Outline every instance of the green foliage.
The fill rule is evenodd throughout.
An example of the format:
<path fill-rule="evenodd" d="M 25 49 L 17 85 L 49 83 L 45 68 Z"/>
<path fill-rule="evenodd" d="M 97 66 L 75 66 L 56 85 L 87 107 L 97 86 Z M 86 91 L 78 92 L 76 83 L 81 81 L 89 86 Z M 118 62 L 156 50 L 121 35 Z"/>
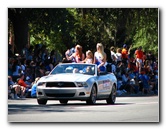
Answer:
<path fill-rule="evenodd" d="M 140 11 L 139 14 L 140 15 L 139 19 L 136 24 L 139 25 L 136 28 L 135 34 L 133 35 L 133 39 L 134 47 L 142 46 L 144 51 L 147 52 L 147 51 L 151 51 L 156 54 L 158 54 L 158 9 L 144 9 Z"/>
<path fill-rule="evenodd" d="M 84 52 L 89 49 L 95 51 L 96 47 L 95 47 L 98 42 L 102 42 L 105 47 L 109 48 L 110 46 L 121 47 L 125 42 L 128 46 L 133 44 L 133 49 L 135 49 L 139 46 L 142 46 L 144 51 L 153 51 L 156 55 L 158 52 L 158 8 L 34 8 L 28 9 L 16 9 L 19 13 L 19 10 L 22 16 L 29 21 L 29 26 L 30 42 L 32 46 L 39 43 L 46 45 L 49 50 L 56 50 L 63 54 L 66 49 L 70 48 L 78 44 L 82 45 Z M 11 16 L 8 18 L 12 18 Z"/>
<path fill-rule="evenodd" d="M 49 50 L 56 50 L 60 52 L 60 53 L 64 52 L 71 43 L 73 38 L 74 38 L 74 35 L 72 35 L 72 30 L 74 29 L 73 25 L 75 20 L 74 19 L 69 12 L 65 9 L 33 9 L 35 10 L 31 13 L 35 16 L 31 17 L 31 19 L 29 25 L 31 38 L 30 40 L 32 45 L 38 44 L 40 43 L 46 45 Z"/>

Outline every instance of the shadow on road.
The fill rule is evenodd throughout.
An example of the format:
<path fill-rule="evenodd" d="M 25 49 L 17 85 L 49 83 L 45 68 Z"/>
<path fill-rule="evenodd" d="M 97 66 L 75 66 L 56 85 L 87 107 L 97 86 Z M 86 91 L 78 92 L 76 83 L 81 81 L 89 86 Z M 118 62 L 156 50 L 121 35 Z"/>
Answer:
<path fill-rule="evenodd" d="M 38 113 L 43 113 L 47 112 L 45 113 L 52 112 L 87 112 L 92 110 L 87 108 L 91 107 L 96 106 L 100 107 L 107 106 L 108 106 L 112 107 L 110 106 L 126 105 L 132 104 L 134 103 L 116 103 L 113 105 L 109 105 L 106 103 L 99 103 L 99 102 L 94 105 L 88 105 L 85 103 L 75 103 L 73 100 L 73 103 L 63 104 L 53 104 L 41 105 L 35 104 L 37 105 L 27 104 L 9 104 L 8 107 L 8 113 L 9 115 L 14 114 L 33 114 L 33 112 Z M 80 108 L 81 106 L 81 110 Z M 94 110 L 93 111 L 94 113 Z"/>
<path fill-rule="evenodd" d="M 9 103 L 8 106 L 8 113 L 9 115 L 14 114 L 33 114 L 34 111 L 34 113 L 57 112 L 85 112 L 89 111 L 90 113 L 91 109 L 89 107 L 97 106 L 98 107 L 112 107 L 110 106 L 116 107 L 114 106 L 128 105 L 135 104 L 133 103 L 123 103 L 125 102 L 120 103 L 116 103 L 113 105 L 108 105 L 105 100 L 105 103 L 98 101 L 97 102 L 95 105 L 87 105 L 86 102 L 80 102 L 80 103 L 73 101 L 69 101 L 68 104 L 61 104 L 56 102 L 55 104 L 53 103 L 50 104 L 48 100 L 48 102 L 47 105 L 38 105 L 37 103 L 31 104 L 23 103 L 20 101 L 26 101 L 24 100 L 17 100 L 16 99 L 17 103 Z M 146 94 L 142 95 L 128 95 L 116 96 L 119 97 L 147 97 L 158 96 L 156 95 L 151 95 Z M 28 100 L 27 98 L 26 100 Z"/>

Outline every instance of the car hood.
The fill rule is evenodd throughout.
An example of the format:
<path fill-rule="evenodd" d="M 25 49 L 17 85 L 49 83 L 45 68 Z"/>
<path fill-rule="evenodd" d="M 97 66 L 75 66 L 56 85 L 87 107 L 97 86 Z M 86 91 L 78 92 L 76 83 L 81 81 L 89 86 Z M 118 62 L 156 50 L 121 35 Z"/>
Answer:
<path fill-rule="evenodd" d="M 87 81 L 90 77 L 94 77 L 92 75 L 88 75 L 78 74 L 58 74 L 54 75 L 50 75 L 42 77 L 39 81 L 40 82 L 48 82 L 52 81 L 50 82 L 55 81 L 61 81 L 66 82 L 64 81 L 69 82 L 83 82 Z"/>

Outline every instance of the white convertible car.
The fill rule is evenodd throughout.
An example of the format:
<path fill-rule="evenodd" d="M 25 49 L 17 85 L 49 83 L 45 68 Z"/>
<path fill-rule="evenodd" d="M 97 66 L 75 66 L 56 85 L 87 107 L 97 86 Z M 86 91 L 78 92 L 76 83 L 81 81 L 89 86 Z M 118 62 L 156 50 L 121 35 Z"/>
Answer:
<path fill-rule="evenodd" d="M 58 64 L 50 73 L 48 76 L 45 76 L 41 78 L 38 82 L 37 87 L 37 100 L 38 104 L 42 104 L 44 105 L 46 104 L 48 100 L 58 100 L 62 104 L 66 104 L 70 100 L 77 100 L 86 101 L 87 104 L 95 104 L 97 99 L 98 100 L 106 100 L 107 104 L 114 104 L 116 99 L 117 80 L 114 74 L 112 73 L 104 72 L 100 73 L 97 69 L 97 65 L 93 64 L 89 64 L 69 63 L 61 63 L 63 64 Z"/>

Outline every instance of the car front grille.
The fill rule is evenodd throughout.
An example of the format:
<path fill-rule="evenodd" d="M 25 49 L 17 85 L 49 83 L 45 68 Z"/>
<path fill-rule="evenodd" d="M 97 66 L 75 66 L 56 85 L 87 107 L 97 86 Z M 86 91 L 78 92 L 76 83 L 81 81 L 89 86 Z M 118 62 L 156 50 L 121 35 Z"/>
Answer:
<path fill-rule="evenodd" d="M 46 96 L 51 97 L 74 97 L 75 93 L 71 93 L 59 94 L 47 93 L 46 92 Z"/>
<path fill-rule="evenodd" d="M 66 88 L 71 87 L 76 87 L 74 83 L 72 82 L 47 82 L 46 85 L 46 87 L 59 87 L 63 88 L 68 87 Z"/>

